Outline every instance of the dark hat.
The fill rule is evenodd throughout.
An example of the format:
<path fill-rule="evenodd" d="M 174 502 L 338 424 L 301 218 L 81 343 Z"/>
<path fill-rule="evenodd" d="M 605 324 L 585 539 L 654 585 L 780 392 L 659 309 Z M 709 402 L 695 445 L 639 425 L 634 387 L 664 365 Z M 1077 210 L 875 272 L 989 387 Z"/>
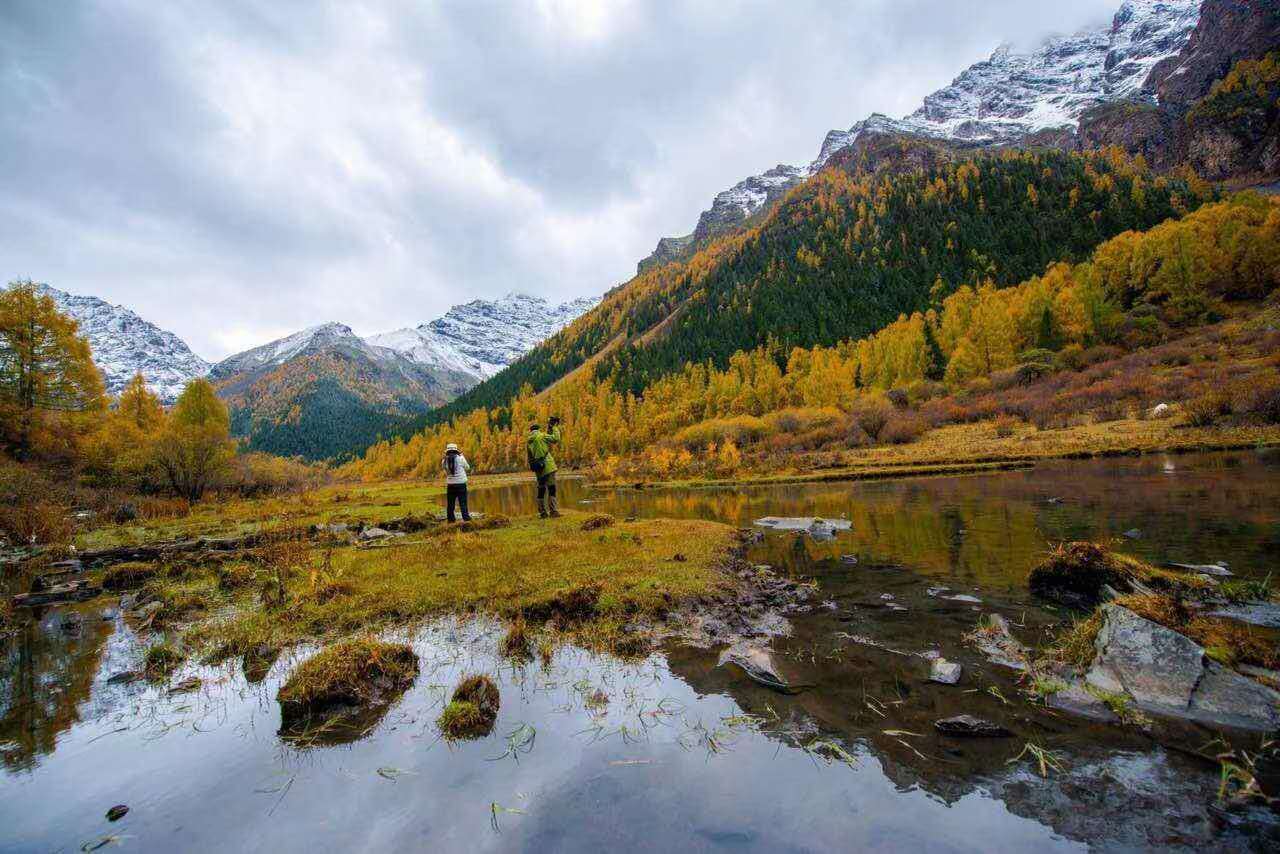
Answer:
<path fill-rule="evenodd" d="M 530 431 L 540 429 L 540 425 L 536 424 L 531 424 L 529 428 Z"/>

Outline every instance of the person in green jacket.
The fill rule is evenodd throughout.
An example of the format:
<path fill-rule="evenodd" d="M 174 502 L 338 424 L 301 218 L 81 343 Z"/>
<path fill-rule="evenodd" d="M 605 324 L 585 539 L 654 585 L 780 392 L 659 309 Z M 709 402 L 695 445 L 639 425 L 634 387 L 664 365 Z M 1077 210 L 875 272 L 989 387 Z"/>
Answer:
<path fill-rule="evenodd" d="M 540 518 L 559 517 L 558 503 L 555 476 L 557 465 L 550 447 L 559 443 L 561 438 L 559 417 L 549 418 L 548 431 L 543 431 L 537 423 L 530 426 L 526 442 L 529 467 L 537 476 L 537 503 Z"/>

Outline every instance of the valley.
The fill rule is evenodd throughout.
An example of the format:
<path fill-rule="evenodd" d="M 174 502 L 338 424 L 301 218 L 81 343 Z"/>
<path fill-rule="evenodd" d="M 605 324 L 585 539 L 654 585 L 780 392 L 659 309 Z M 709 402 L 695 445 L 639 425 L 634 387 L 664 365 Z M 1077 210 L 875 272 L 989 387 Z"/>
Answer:
<path fill-rule="evenodd" d="M 898 119 L 877 113 L 826 135 L 808 165 L 779 164 L 717 193 L 687 234 L 662 238 L 626 282 L 608 284 L 602 257 L 634 258 L 623 232 L 642 219 L 657 181 L 628 173 L 597 223 L 588 116 L 567 129 L 540 94 L 542 67 L 519 67 L 516 111 L 471 85 L 461 107 L 435 88 L 498 56 L 488 52 L 373 78 L 406 109 L 412 154 L 390 156 L 392 132 L 316 132 L 340 169 L 301 160 L 286 171 L 343 199 L 342 229 L 327 230 L 291 209 L 334 252 L 375 233 L 379 269 L 468 273 L 458 293 L 492 292 L 495 269 L 557 295 L 470 299 L 423 323 L 396 314 L 370 336 L 339 317 L 211 362 L 133 309 L 18 277 L 0 296 L 0 853 L 37 850 L 725 850 L 1274 850 L 1280 842 L 1280 4 L 1217 0 L 1123 0 L 1105 22 L 999 47 Z M 519 32 L 575 75 L 618 19 L 545 35 L 525 21 Z M 343 23 L 372 62 L 456 19 L 400 30 L 370 10 Z M 458 218 L 415 218 L 393 189 L 418 168 L 450 172 L 440 194 Z M 610 131 L 608 168 L 670 155 L 628 125 Z M 209 134 L 260 142 L 274 169 L 290 159 L 258 114 Z M 495 143 L 517 125 L 522 145 L 553 135 L 571 165 Z M 572 185 L 568 208 L 552 210 L 537 193 L 549 180 Z M 438 231 L 456 243 L 457 259 L 414 253 Z M 440 119 L 451 109 L 486 121 L 468 137 Z M 232 308 L 192 303 L 193 323 L 233 316 Z M 579 291 L 582 269 L 601 277 L 596 297 L 559 300 Z M 357 177 L 376 190 L 355 203 L 338 189 Z M 604 115 L 626 85 L 582 107 Z M 475 228 L 488 193 L 505 204 Z M 661 90 L 674 117 L 688 93 Z M 296 88 L 311 120 L 323 102 Z M 255 94 L 273 79 L 248 65 Z M 617 65 L 653 61 L 618 48 Z"/>

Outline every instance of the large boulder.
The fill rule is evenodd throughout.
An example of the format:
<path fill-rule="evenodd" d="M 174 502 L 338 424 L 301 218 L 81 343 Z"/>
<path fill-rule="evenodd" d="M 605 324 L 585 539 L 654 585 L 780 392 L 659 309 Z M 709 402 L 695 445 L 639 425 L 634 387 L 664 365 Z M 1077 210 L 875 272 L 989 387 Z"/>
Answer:
<path fill-rule="evenodd" d="M 1100 691 L 1131 698 L 1135 706 L 1149 713 L 1211 725 L 1266 732 L 1280 726 L 1280 693 L 1208 659 L 1203 648 L 1186 636 L 1144 618 L 1117 604 L 1107 604 L 1102 607 L 1104 623 L 1095 643 L 1096 655 L 1085 681 Z"/>

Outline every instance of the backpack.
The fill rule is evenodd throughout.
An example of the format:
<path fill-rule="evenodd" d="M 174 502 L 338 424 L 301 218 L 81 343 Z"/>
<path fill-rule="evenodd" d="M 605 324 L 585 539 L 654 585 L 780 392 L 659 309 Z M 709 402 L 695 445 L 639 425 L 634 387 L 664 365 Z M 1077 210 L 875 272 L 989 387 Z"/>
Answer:
<path fill-rule="evenodd" d="M 546 467 L 546 462 L 547 454 L 545 453 L 540 457 L 534 457 L 532 450 L 527 448 L 527 460 L 530 470 L 537 475 L 541 475 Z"/>

